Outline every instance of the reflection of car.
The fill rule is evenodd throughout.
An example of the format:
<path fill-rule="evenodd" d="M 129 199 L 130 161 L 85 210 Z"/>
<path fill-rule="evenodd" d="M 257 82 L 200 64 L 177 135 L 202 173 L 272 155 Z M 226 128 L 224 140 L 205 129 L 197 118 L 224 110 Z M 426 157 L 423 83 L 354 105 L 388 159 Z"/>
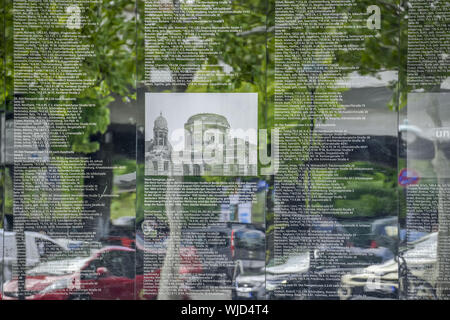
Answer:
<path fill-rule="evenodd" d="M 352 246 L 364 248 L 371 248 L 384 247 L 390 249 L 394 254 L 397 250 L 398 242 L 398 219 L 396 216 L 390 217 L 371 220 L 351 220 L 344 223 L 346 230 L 353 235 L 348 241 L 347 246 Z"/>
<path fill-rule="evenodd" d="M 112 235 L 110 234 L 106 237 L 101 239 L 103 244 L 108 245 L 113 245 L 124 246 L 130 248 L 135 248 L 136 246 L 136 240 L 127 236 L 117 235 Z"/>
<path fill-rule="evenodd" d="M 398 217 L 396 216 L 393 216 L 385 218 L 377 219 L 376 220 L 372 222 L 371 227 L 372 234 L 377 235 L 381 235 L 396 236 L 397 234 Z"/>
<path fill-rule="evenodd" d="M 205 267 L 204 271 L 218 275 L 221 274 L 225 275 L 228 280 L 232 280 L 237 261 L 239 261 L 243 268 L 248 269 L 262 268 L 265 264 L 265 233 L 251 225 L 243 224 L 230 224 L 228 225 L 212 225 L 205 228 L 192 228 L 183 230 L 183 238 L 182 242 L 184 246 L 192 246 L 196 248 L 198 253 L 202 260 Z"/>
<path fill-rule="evenodd" d="M 373 265 L 361 270 L 356 270 L 351 273 L 343 275 L 341 279 L 341 286 L 338 290 L 338 292 L 340 299 L 345 300 L 355 297 L 368 296 L 376 298 L 396 298 L 398 295 L 398 265 L 394 258 L 384 263 Z"/>
<path fill-rule="evenodd" d="M 235 280 L 235 284 L 232 291 L 233 300 L 238 299 L 245 299 L 264 300 L 266 297 L 265 284 L 266 276 L 263 269 L 256 271 L 244 271 L 244 273 L 238 275 Z"/>
<path fill-rule="evenodd" d="M 137 252 L 142 252 L 143 254 L 137 256 L 136 263 L 136 270 L 144 269 L 144 262 L 139 260 L 145 256 L 146 263 L 145 264 L 147 270 L 156 270 L 162 268 L 168 248 L 169 242 L 169 237 L 154 239 L 149 242 L 141 232 L 136 232 L 136 244 Z M 182 242 L 180 248 L 179 247 L 181 261 L 179 273 L 183 275 L 185 284 L 191 288 L 196 286 L 196 283 L 205 271 L 204 264 L 200 256 L 197 248 L 188 243 Z M 155 290 L 157 290 L 157 285 L 153 282 L 152 282 L 151 290 Z"/>
<path fill-rule="evenodd" d="M 128 248 L 116 246 L 110 246 L 94 251 L 90 256 L 61 260 L 55 260 L 42 263 L 27 272 L 26 277 L 26 286 L 25 295 L 27 299 L 46 300 L 88 299 L 120 299 L 129 300 L 137 298 L 144 299 L 154 299 L 158 293 L 159 278 L 161 269 L 160 265 L 150 268 L 144 272 L 144 253 Z M 18 299 L 18 280 L 14 279 L 4 283 L 3 299 Z M 179 273 L 183 274 L 191 272 L 202 272 L 191 258 L 182 256 Z M 149 290 L 144 293 L 143 287 L 144 283 L 144 277 Z M 152 256 L 155 252 L 147 252 Z M 183 288 L 184 295 L 188 292 Z"/>
<path fill-rule="evenodd" d="M 398 297 L 399 291 L 399 265 L 397 259 L 393 258 L 382 264 L 377 264 L 343 275 L 341 281 L 341 287 L 339 290 L 339 297 L 342 299 L 351 299 L 356 297 L 365 296 L 383 298 L 394 298 Z M 409 244 L 409 249 L 402 254 L 408 269 L 408 279 L 406 279 L 410 285 L 408 294 L 411 296 L 416 296 L 420 294 L 425 294 L 432 297 L 434 284 L 433 275 L 433 271 L 436 261 L 437 233 L 431 233 Z"/>
<path fill-rule="evenodd" d="M 307 250 L 302 252 L 295 253 L 287 257 L 283 263 L 275 263 L 274 258 L 269 262 L 266 269 L 266 292 L 269 299 L 282 298 L 286 299 L 289 298 L 287 292 L 279 289 L 284 285 L 287 284 L 289 280 L 297 275 L 300 275 L 308 272 L 310 265 L 310 254 Z"/>
<path fill-rule="evenodd" d="M 136 220 L 134 216 L 124 216 L 119 218 L 112 221 L 110 225 L 110 229 L 108 235 L 100 240 L 106 245 L 112 245 L 123 246 L 128 247 L 133 249 L 136 247 L 135 232 L 135 220 Z"/>
<path fill-rule="evenodd" d="M 69 250 L 67 246 L 59 241 L 40 233 L 25 231 L 26 255 L 26 263 L 27 269 L 54 256 L 56 256 Z M 12 267 L 17 258 L 16 232 L 5 231 L 0 229 L 0 255 L 0 269 L 3 269 L 3 273 L 0 276 L 0 283 L 10 279 L 12 274 Z"/>
<path fill-rule="evenodd" d="M 231 229 L 225 226 L 218 225 L 220 226 L 210 226 L 206 228 L 190 228 L 183 231 L 183 237 L 182 244 L 185 246 L 191 246 L 195 247 L 204 267 L 205 277 L 211 279 L 212 281 L 205 279 L 199 281 L 198 286 L 201 287 L 211 284 L 215 281 L 220 280 L 215 284 L 224 285 L 231 285 L 231 281 L 235 268 L 231 256 L 231 237 Z"/>
<path fill-rule="evenodd" d="M 372 248 L 342 247 L 340 248 L 328 248 L 316 250 L 313 252 L 306 251 L 298 255 L 289 257 L 285 263 L 271 268 L 267 268 L 268 272 L 271 276 L 268 275 L 267 288 L 269 295 L 282 299 L 295 298 L 337 299 L 340 282 L 342 275 L 352 270 L 366 266 L 371 264 L 385 262 L 394 256 L 388 248 Z"/>
<path fill-rule="evenodd" d="M 265 232 L 255 229 L 251 229 L 247 227 L 242 226 L 233 228 L 231 235 L 231 254 L 233 260 L 241 260 L 245 266 L 251 265 L 250 266 L 254 267 L 256 263 L 252 263 L 251 261 L 258 261 L 262 262 L 265 261 Z"/>
<path fill-rule="evenodd" d="M 134 299 L 134 263 L 135 253 L 133 250 L 122 247 L 106 247 L 106 248 L 96 251 L 90 257 L 80 257 L 62 260 L 57 260 L 41 263 L 26 273 L 26 284 L 25 295 L 26 299 L 49 300 L 82 299 Z M 18 298 L 18 279 L 13 279 L 4 284 L 4 299 L 14 299 Z"/>
<path fill-rule="evenodd" d="M 399 239 L 400 243 L 406 243 L 407 241 L 412 242 L 418 240 L 423 237 L 427 235 L 429 233 L 422 231 L 406 229 L 400 229 L 399 235 Z"/>

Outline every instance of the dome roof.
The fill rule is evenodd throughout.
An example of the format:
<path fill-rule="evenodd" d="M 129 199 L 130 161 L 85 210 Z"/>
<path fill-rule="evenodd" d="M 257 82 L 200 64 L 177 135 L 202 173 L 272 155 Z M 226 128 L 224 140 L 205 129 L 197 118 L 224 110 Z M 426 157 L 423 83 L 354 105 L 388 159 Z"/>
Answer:
<path fill-rule="evenodd" d="M 226 128 L 230 128 L 230 126 L 227 120 L 224 116 L 218 114 L 210 113 L 202 113 L 191 116 L 186 123 L 188 125 L 192 125 L 196 121 L 200 121 L 204 123 L 206 122 L 212 124 L 220 125 L 226 127 Z"/>
<path fill-rule="evenodd" d="M 167 131 L 168 127 L 167 120 L 162 116 L 162 112 L 160 112 L 160 116 L 157 117 L 154 122 L 154 129 L 166 129 Z"/>

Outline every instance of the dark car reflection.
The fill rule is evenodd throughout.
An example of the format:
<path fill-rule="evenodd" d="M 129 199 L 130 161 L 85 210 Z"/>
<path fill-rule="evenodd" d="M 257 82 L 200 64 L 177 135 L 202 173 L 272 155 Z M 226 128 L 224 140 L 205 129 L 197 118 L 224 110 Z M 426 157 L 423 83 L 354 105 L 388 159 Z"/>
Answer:
<path fill-rule="evenodd" d="M 218 224 L 209 226 L 205 228 L 191 228 L 183 230 L 183 238 L 181 243 L 183 247 L 191 247 L 195 248 L 203 267 L 203 272 L 202 276 L 198 276 L 195 287 L 200 290 L 213 290 L 213 287 L 218 287 L 231 289 L 238 274 L 236 271 L 239 265 L 246 270 L 254 270 L 263 268 L 265 264 L 265 233 L 252 225 L 244 224 Z M 137 243 L 138 247 L 145 243 L 140 240 L 138 234 Z"/>

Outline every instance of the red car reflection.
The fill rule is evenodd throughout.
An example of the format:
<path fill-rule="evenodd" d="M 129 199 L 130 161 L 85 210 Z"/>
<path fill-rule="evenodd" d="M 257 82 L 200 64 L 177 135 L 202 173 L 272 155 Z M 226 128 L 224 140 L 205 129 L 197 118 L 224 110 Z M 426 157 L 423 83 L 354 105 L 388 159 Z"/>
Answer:
<path fill-rule="evenodd" d="M 150 251 L 146 252 L 133 250 L 129 248 L 117 246 L 109 246 L 96 251 L 86 258 L 80 257 L 62 260 L 58 260 L 42 263 L 27 272 L 25 298 L 32 300 L 69 300 L 73 299 L 82 300 L 112 300 L 121 299 L 125 300 L 144 299 L 155 299 L 158 292 L 159 279 L 163 258 L 158 252 L 156 261 L 162 261 L 154 264 L 143 266 L 144 256 L 155 257 L 155 253 Z M 202 268 L 194 248 L 181 248 L 180 253 L 180 277 L 189 276 L 202 272 Z M 4 300 L 18 299 L 18 279 L 13 279 L 4 284 L 3 296 Z M 188 298 L 188 288 L 183 288 L 181 293 L 184 298 Z"/>

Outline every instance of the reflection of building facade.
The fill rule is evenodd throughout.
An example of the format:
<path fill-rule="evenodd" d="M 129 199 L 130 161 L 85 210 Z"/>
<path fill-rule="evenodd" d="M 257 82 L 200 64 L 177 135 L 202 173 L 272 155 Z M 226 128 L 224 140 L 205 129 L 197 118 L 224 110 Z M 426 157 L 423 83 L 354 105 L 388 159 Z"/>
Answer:
<path fill-rule="evenodd" d="M 184 150 L 175 153 L 168 141 L 167 121 L 161 115 L 155 120 L 153 132 L 153 139 L 146 143 L 146 175 L 178 175 L 197 176 L 201 175 L 232 176 L 241 176 L 257 175 L 257 166 L 256 145 L 248 143 L 248 137 L 239 138 L 230 136 L 230 125 L 225 117 L 217 114 L 209 113 L 201 113 L 190 117 L 184 126 L 185 133 Z"/>

